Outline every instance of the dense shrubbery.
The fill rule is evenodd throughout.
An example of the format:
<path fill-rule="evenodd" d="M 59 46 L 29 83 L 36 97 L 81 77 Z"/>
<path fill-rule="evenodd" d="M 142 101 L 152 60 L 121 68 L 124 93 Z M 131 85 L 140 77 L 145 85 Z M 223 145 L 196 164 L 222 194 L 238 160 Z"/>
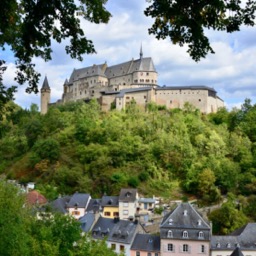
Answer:
<path fill-rule="evenodd" d="M 94 196 L 99 196 L 104 193 L 116 195 L 122 186 L 138 187 L 143 194 L 181 198 L 184 193 L 192 194 L 198 197 L 201 204 L 210 204 L 220 201 L 220 195 L 230 192 L 247 196 L 256 194 L 255 186 L 256 182 L 256 135 L 255 131 L 256 111 L 256 106 L 251 104 L 250 100 L 246 100 L 241 110 L 235 109 L 229 112 L 224 108 L 214 114 L 204 115 L 187 103 L 184 109 L 166 110 L 150 104 L 145 112 L 137 108 L 135 104 L 130 105 L 126 111 L 113 111 L 103 114 L 95 100 L 87 104 L 80 102 L 53 107 L 46 115 L 41 116 L 34 107 L 29 110 L 22 110 L 18 108 L 12 113 L 8 113 L 7 117 L 1 125 L 3 130 L 0 141 L 0 170 L 14 178 L 34 177 L 39 184 L 48 184 L 57 188 L 58 193 L 71 193 L 75 191 L 89 192 Z M 249 207 L 247 213 L 252 215 Z M 175 184 L 180 184 L 179 189 Z"/>

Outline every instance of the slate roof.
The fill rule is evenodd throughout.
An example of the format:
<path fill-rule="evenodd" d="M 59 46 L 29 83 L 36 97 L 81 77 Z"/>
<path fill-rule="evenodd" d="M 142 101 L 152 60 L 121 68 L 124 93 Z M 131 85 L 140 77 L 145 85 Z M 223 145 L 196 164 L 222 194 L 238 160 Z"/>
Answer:
<path fill-rule="evenodd" d="M 67 209 L 66 208 L 67 204 L 69 201 L 71 197 L 72 196 L 63 196 L 65 197 L 58 198 L 55 200 L 49 203 L 49 205 L 53 211 L 63 213 L 63 214 L 67 213 Z"/>
<path fill-rule="evenodd" d="M 87 207 L 87 212 L 95 213 L 101 211 L 101 200 L 99 199 L 90 199 L 89 203 Z"/>
<path fill-rule="evenodd" d="M 211 230 L 210 226 L 194 208 L 191 204 L 187 203 L 181 203 L 172 211 L 164 216 L 163 220 L 160 226 L 160 234 L 161 238 L 181 239 L 200 240 L 210 240 L 211 236 Z M 184 233 L 185 230 L 187 233 L 187 237 L 183 237 Z M 171 234 L 168 233 L 171 232 Z"/>
<path fill-rule="evenodd" d="M 238 246 L 232 253 L 230 256 L 244 256 L 243 253 L 242 253 L 240 248 Z"/>
<path fill-rule="evenodd" d="M 119 91 L 119 92 L 116 96 L 116 98 L 123 98 L 126 93 L 135 93 L 141 91 L 148 91 L 152 89 L 152 87 L 148 87 L 148 86 L 146 87 L 133 88 L 123 89 Z"/>
<path fill-rule="evenodd" d="M 88 213 L 86 214 L 82 217 L 79 220 L 79 221 L 81 224 L 81 228 L 84 232 L 88 232 L 90 231 L 95 220 L 95 215 L 92 213 Z"/>
<path fill-rule="evenodd" d="M 110 233 L 107 240 L 108 241 L 126 244 L 131 244 L 134 238 L 138 224 L 138 222 L 134 222 L 127 220 L 120 220 L 115 222 L 115 219 L 113 228 Z"/>
<path fill-rule="evenodd" d="M 180 228 L 185 229 L 183 228 L 189 229 L 193 228 L 198 229 L 199 225 L 201 230 L 202 229 L 210 229 L 210 226 L 202 217 L 193 207 L 190 203 L 181 203 L 172 211 L 168 214 L 166 215 L 161 224 L 161 227 L 167 227 L 167 228 L 171 227 Z M 172 223 L 170 226 L 170 219 Z"/>
<path fill-rule="evenodd" d="M 47 77 L 46 75 L 41 89 L 45 89 L 49 90 L 50 88 Z"/>
<path fill-rule="evenodd" d="M 153 235 L 149 234 L 136 234 L 136 235 L 131 247 L 131 250 L 135 250 L 151 252 L 160 252 L 160 236 Z"/>
<path fill-rule="evenodd" d="M 81 193 L 75 193 L 71 198 L 68 204 L 67 205 L 68 208 L 78 207 L 79 208 L 86 208 L 86 206 L 87 206 L 90 199 L 90 195 L 89 194 Z"/>
<path fill-rule="evenodd" d="M 108 206 L 109 207 L 118 207 L 119 203 L 119 197 L 117 196 L 103 196 L 101 202 L 102 207 Z"/>
<path fill-rule="evenodd" d="M 190 90 L 208 90 L 212 91 L 216 93 L 216 92 L 214 88 L 202 85 L 193 85 L 189 86 L 166 86 L 160 87 L 160 86 L 156 88 L 156 92 L 158 90 L 187 90 L 185 89 Z"/>
<path fill-rule="evenodd" d="M 156 200 L 153 198 L 139 198 L 138 202 L 141 203 L 155 203 Z"/>
<path fill-rule="evenodd" d="M 142 58 L 135 60 L 133 60 L 119 64 L 112 66 L 108 67 L 106 70 L 105 75 L 109 78 L 111 78 L 125 75 L 130 74 L 137 71 L 143 71 L 156 72 L 156 70 L 154 66 L 152 58 L 148 57 L 146 58 Z"/>
<path fill-rule="evenodd" d="M 93 227 L 92 232 L 92 237 L 96 239 L 103 239 L 107 236 L 109 235 L 112 230 L 114 226 L 114 219 L 107 218 L 101 217 L 99 217 L 99 218 Z"/>
<path fill-rule="evenodd" d="M 119 196 L 119 201 L 129 202 L 133 202 L 137 200 L 136 199 L 137 189 L 121 189 Z"/>
<path fill-rule="evenodd" d="M 248 224 L 236 230 L 230 234 L 225 236 L 212 236 L 211 243 L 211 249 L 214 250 L 233 250 L 237 247 L 239 246 L 242 250 L 256 250 L 256 223 L 248 223 Z"/>

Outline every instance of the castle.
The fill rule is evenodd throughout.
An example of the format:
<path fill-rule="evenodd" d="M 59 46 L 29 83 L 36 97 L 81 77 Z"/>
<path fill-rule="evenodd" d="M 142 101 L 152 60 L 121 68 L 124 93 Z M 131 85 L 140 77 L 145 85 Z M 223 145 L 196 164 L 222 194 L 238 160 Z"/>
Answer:
<path fill-rule="evenodd" d="M 218 108 L 225 106 L 223 100 L 218 97 L 217 93 L 214 89 L 207 86 L 158 86 L 157 82 L 158 74 L 153 63 L 152 57 L 143 57 L 143 52 L 141 47 L 139 59 L 133 60 L 112 66 L 107 66 L 107 63 L 87 67 L 79 69 L 74 69 L 69 79 L 64 82 L 62 99 L 55 103 L 59 104 L 73 101 L 82 100 L 87 101 L 95 97 L 100 104 L 103 111 L 108 111 L 113 107 L 119 110 L 124 109 L 132 102 L 136 102 L 137 105 L 144 108 L 151 102 L 171 108 L 183 108 L 184 104 L 187 102 L 199 109 L 203 113 L 217 112 Z M 50 100 L 50 96 L 51 90 L 46 76 L 41 89 L 41 113 L 44 114 L 47 112 Z"/>

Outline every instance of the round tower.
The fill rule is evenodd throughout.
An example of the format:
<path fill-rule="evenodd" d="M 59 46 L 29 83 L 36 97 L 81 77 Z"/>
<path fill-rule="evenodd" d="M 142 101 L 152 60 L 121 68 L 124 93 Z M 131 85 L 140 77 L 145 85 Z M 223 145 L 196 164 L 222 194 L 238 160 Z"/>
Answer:
<path fill-rule="evenodd" d="M 50 102 L 50 98 L 51 90 L 48 82 L 47 77 L 45 77 L 41 90 L 41 114 L 46 114 L 48 110 L 48 106 Z"/>

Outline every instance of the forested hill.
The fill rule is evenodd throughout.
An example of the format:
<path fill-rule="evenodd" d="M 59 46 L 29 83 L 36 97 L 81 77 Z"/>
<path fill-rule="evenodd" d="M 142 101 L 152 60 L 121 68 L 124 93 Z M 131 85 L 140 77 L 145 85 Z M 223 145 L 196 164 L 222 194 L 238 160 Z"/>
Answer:
<path fill-rule="evenodd" d="M 53 198 L 59 194 L 70 194 L 76 191 L 91 193 L 93 197 L 98 197 L 105 193 L 109 195 L 117 195 L 122 187 L 137 187 L 142 194 L 150 196 L 154 195 L 178 199 L 190 195 L 195 196 L 207 204 L 218 200 L 221 194 L 231 192 L 237 195 L 252 195 L 256 193 L 256 106 L 251 105 L 250 100 L 245 100 L 242 109 L 230 111 L 222 108 L 217 114 L 203 115 L 188 104 L 184 110 L 175 109 L 169 110 L 153 105 L 149 105 L 146 111 L 139 110 L 135 105 L 131 104 L 126 111 L 120 112 L 114 110 L 107 113 L 102 113 L 97 103 L 93 101 L 87 104 L 81 102 L 52 107 L 46 115 L 40 115 L 36 106 L 32 105 L 30 110 L 23 110 L 16 106 L 13 112 L 7 112 L 0 126 L 0 172 L 11 179 L 17 179 L 22 182 L 35 181 L 48 198 Z"/>

